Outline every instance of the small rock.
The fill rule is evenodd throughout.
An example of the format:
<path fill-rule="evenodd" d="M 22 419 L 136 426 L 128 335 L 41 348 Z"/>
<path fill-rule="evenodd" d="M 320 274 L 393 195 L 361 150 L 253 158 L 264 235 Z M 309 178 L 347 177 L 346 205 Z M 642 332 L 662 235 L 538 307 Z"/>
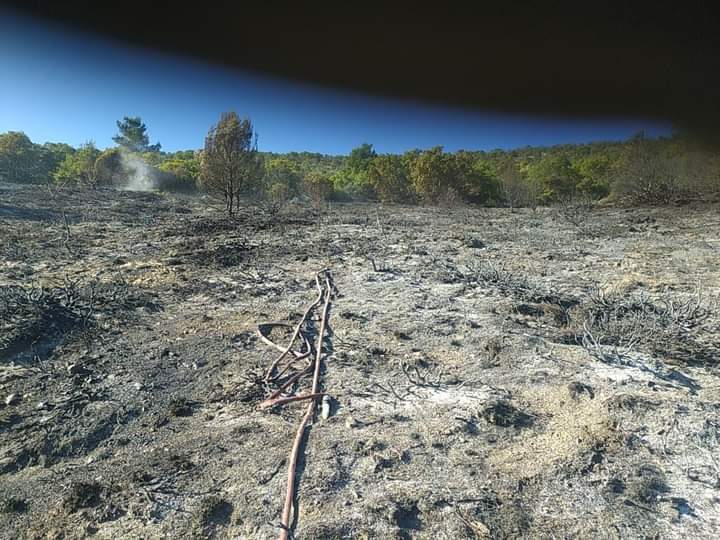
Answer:
<path fill-rule="evenodd" d="M 331 398 L 327 395 L 322 396 L 321 409 L 321 418 L 324 420 L 330 417 L 331 409 Z"/>
<path fill-rule="evenodd" d="M 5 404 L 8 406 L 13 405 L 19 402 L 21 398 L 20 399 L 20 395 L 15 393 L 10 393 L 5 399 Z"/>
<path fill-rule="evenodd" d="M 139 382 L 135 382 L 133 385 L 135 389 L 139 391 L 142 390 L 143 386 L 143 384 Z"/>
<path fill-rule="evenodd" d="M 48 403 L 44 401 L 40 401 L 36 406 L 36 409 L 41 410 L 47 408 Z"/>
<path fill-rule="evenodd" d="M 348 429 L 351 429 L 356 428 L 360 426 L 360 423 L 354 418 L 350 416 L 346 420 L 345 424 Z"/>

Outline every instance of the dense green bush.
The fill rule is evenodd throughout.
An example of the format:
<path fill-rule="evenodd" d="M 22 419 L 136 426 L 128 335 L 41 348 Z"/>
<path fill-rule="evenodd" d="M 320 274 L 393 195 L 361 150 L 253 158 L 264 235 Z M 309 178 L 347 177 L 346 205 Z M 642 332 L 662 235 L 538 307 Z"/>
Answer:
<path fill-rule="evenodd" d="M 95 186 L 97 183 L 97 178 L 95 166 L 96 161 L 100 155 L 100 151 L 96 148 L 94 143 L 91 141 L 86 143 L 74 152 L 68 153 L 53 174 L 53 178 L 56 183 L 62 185 L 86 185 Z"/>
<path fill-rule="evenodd" d="M 25 133 L 12 131 L 0 134 L 0 181 L 31 184 L 46 183 L 51 179 L 53 173 L 61 162 L 65 159 L 66 154 L 74 153 L 74 149 L 68 145 L 57 143 L 48 143 L 41 145 L 33 143 Z"/>
<path fill-rule="evenodd" d="M 374 158 L 369 164 L 367 174 L 368 183 L 372 188 L 381 202 L 390 203 L 412 204 L 416 202 L 416 195 L 410 180 L 408 168 L 401 156 L 393 155 L 383 155 Z"/>
<path fill-rule="evenodd" d="M 198 158 L 194 156 L 188 157 L 177 156 L 169 159 L 161 163 L 158 168 L 159 172 L 158 179 L 158 188 L 164 191 L 175 191 L 189 193 L 198 191 L 198 179 L 200 171 L 200 164 Z"/>

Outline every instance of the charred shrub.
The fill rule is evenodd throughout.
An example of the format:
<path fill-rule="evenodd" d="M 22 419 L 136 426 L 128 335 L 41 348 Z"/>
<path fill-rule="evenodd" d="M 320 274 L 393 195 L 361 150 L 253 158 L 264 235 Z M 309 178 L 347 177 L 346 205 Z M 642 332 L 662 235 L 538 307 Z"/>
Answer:
<path fill-rule="evenodd" d="M 8 514 L 13 513 L 25 513 L 28 507 L 25 499 L 9 496 L 4 497 L 0 498 L 0 513 L 4 513 Z"/>
<path fill-rule="evenodd" d="M 505 400 L 501 400 L 490 404 L 483 409 L 482 416 L 487 422 L 500 427 L 509 427 L 522 428 L 532 426 L 534 418 L 530 415 L 521 411 Z"/>
<path fill-rule="evenodd" d="M 630 488 L 629 493 L 633 499 L 644 504 L 655 504 L 661 496 L 667 494 L 670 490 L 660 469 L 654 465 L 646 464 L 638 468 L 636 473 L 636 477 L 632 479 L 632 484 Z"/>
<path fill-rule="evenodd" d="M 674 297 L 668 294 L 652 300 L 644 293 L 622 296 L 618 294 L 607 295 L 599 291 L 592 293 L 587 302 L 573 310 L 571 314 L 580 343 L 594 355 L 606 361 L 613 361 L 619 354 L 618 349 L 637 349 L 664 356 L 675 353 L 691 362 L 714 357 L 715 348 L 702 345 L 702 340 L 698 339 L 703 323 L 716 308 L 706 302 L 699 290 L 695 295 L 685 298 Z M 610 351 L 606 347 L 614 347 L 616 351 Z"/>
<path fill-rule="evenodd" d="M 70 513 L 74 513 L 81 509 L 93 507 L 97 506 L 101 501 L 103 490 L 102 486 L 95 482 L 77 482 L 72 484 L 69 491 L 63 500 L 63 507 Z"/>
<path fill-rule="evenodd" d="M 185 398 L 176 398 L 171 401 L 168 408 L 168 411 L 171 416 L 180 417 L 187 417 L 193 415 L 193 407 L 194 403 L 189 400 Z"/>
<path fill-rule="evenodd" d="M 217 533 L 216 529 L 229 525 L 234 508 L 230 502 L 218 496 L 212 495 L 203 499 L 194 516 L 194 530 L 204 537 L 214 537 Z"/>
<path fill-rule="evenodd" d="M 50 288 L 39 286 L 0 286 L 0 357 L 9 356 L 29 351 L 40 353 L 47 352 L 53 348 L 53 344 L 73 331 L 89 332 L 101 321 L 110 319 L 125 320 L 133 309 L 144 307 L 154 311 L 161 309 L 155 301 L 155 296 L 149 293 L 132 290 L 123 279 L 108 282 L 72 280 L 66 277 L 62 285 Z"/>

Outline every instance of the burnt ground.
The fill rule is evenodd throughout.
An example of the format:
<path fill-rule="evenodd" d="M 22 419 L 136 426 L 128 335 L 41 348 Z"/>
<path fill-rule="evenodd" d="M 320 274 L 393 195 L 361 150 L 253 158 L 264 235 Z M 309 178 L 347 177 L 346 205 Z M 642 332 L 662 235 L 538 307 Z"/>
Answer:
<path fill-rule="evenodd" d="M 278 533 L 291 440 L 305 406 L 296 403 L 277 410 L 257 411 L 266 389 L 257 381 L 275 354 L 255 336 L 258 322 L 296 320 L 315 295 L 313 273 L 328 266 L 336 284 L 325 348 L 323 387 L 333 398 L 332 416 L 314 423 L 308 437 L 298 497 L 296 538 L 716 538 L 720 532 L 720 215 L 717 208 L 601 209 L 564 216 L 556 210 L 452 209 L 339 205 L 320 211 L 292 204 L 275 216 L 249 205 L 230 221 L 203 199 L 147 193 L 0 187 L 0 536 L 7 538 L 274 538 Z"/>

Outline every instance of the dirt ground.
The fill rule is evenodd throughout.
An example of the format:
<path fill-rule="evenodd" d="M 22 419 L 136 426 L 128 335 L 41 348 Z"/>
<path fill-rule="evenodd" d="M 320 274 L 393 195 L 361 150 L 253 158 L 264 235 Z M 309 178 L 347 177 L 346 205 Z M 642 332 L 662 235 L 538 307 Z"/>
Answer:
<path fill-rule="evenodd" d="M 231 221 L 201 198 L 102 190 L 60 190 L 2 185 L 0 189 L 0 537 L 5 538 L 276 538 L 284 498 L 288 454 L 305 402 L 263 411 L 256 407 L 268 392 L 259 379 L 276 353 L 256 336 L 257 323 L 296 320 L 315 296 L 314 273 L 328 267 L 336 284 L 323 363 L 323 388 L 332 398 L 332 415 L 312 423 L 301 463 L 294 538 L 717 538 L 720 534 L 720 214 L 717 206 L 656 209 L 604 209 L 568 214 L 556 210 L 452 209 L 340 204 L 321 210 L 291 204 L 276 215 L 248 205 Z"/>

